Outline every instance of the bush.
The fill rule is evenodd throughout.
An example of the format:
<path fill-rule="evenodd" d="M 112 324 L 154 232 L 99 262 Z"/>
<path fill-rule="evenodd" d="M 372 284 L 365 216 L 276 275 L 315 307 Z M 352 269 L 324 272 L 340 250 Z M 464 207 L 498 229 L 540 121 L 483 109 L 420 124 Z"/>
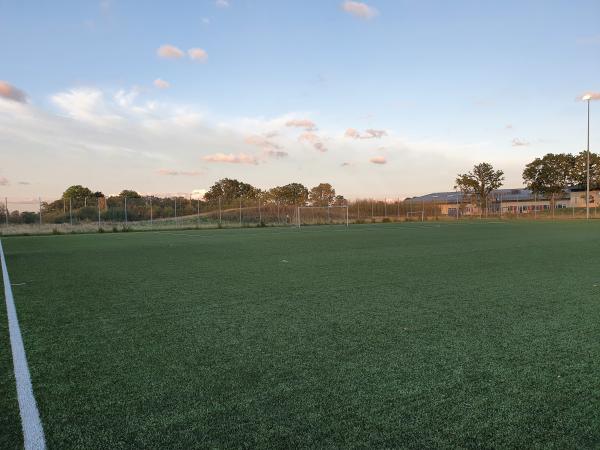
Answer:
<path fill-rule="evenodd" d="M 53 228 L 52 230 L 52 234 L 54 235 L 58 235 L 62 234 L 61 231 L 56 228 Z"/>
<path fill-rule="evenodd" d="M 105 232 L 103 228 L 101 227 L 99 228 L 98 229 L 98 233 L 103 233 Z"/>
<path fill-rule="evenodd" d="M 382 223 L 389 223 L 391 222 L 390 218 L 386 217 L 382 219 Z"/>

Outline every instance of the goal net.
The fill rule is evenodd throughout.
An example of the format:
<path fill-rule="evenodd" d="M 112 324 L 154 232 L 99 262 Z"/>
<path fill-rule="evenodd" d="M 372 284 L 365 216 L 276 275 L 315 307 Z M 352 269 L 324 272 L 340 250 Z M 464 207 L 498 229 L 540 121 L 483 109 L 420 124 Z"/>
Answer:
<path fill-rule="evenodd" d="M 338 224 L 348 226 L 348 206 L 311 206 L 309 207 L 298 207 L 297 212 L 297 226 L 308 225 L 331 224 Z"/>
<path fill-rule="evenodd" d="M 408 211 L 406 212 L 406 216 L 407 220 L 412 220 L 414 219 L 424 221 L 424 211 L 422 210 L 420 211 Z"/>

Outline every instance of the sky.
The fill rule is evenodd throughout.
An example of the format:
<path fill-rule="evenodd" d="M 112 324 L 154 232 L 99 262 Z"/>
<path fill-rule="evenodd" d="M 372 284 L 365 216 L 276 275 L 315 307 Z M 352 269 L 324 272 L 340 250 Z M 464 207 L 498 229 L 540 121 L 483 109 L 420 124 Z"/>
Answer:
<path fill-rule="evenodd" d="M 486 160 L 505 172 L 505 187 L 521 187 L 524 164 L 549 152 L 581 152 L 586 146 L 586 104 L 578 99 L 585 93 L 600 93 L 600 4 L 597 0 L 563 1 L 369 0 L 365 2 L 336 0 L 254 0 L 136 1 L 115 0 L 75 1 L 0 1 L 0 195 L 15 201 L 58 198 L 68 185 L 82 184 L 110 195 L 130 188 L 146 194 L 166 195 L 199 193 L 223 177 L 236 178 L 264 189 L 297 181 L 310 187 L 326 181 L 347 198 L 398 198 L 453 189 L 455 176 Z M 600 102 L 591 103 L 591 151 L 600 151 Z"/>

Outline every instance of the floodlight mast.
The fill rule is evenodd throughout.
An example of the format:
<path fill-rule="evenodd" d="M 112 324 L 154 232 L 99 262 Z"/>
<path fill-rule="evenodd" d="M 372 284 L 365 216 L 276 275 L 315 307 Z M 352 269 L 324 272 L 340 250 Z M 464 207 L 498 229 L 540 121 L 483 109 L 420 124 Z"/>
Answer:
<path fill-rule="evenodd" d="M 587 147 L 586 154 L 587 158 L 586 165 L 586 220 L 590 218 L 589 204 L 590 186 L 590 102 L 592 97 L 590 93 L 582 97 L 582 100 L 587 101 Z"/>

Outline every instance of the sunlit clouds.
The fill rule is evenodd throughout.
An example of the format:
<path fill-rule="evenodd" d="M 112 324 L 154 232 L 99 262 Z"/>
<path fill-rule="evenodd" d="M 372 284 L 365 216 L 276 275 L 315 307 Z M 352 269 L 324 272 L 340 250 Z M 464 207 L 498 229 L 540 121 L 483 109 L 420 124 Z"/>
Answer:
<path fill-rule="evenodd" d="M 316 129 L 316 126 L 314 122 L 308 119 L 292 119 L 287 121 L 285 125 L 288 127 L 301 128 L 305 129 L 307 131 L 311 131 Z"/>
<path fill-rule="evenodd" d="M 170 83 L 166 81 L 159 78 L 158 78 L 154 80 L 153 85 L 159 89 L 167 89 L 170 87 Z"/>
<path fill-rule="evenodd" d="M 205 161 L 213 163 L 219 163 L 242 164 L 258 164 L 258 161 L 256 157 L 243 153 L 235 154 L 231 153 L 227 154 L 223 153 L 216 153 L 214 154 L 207 155 L 202 158 Z"/>
<path fill-rule="evenodd" d="M 177 47 L 170 45 L 166 44 L 161 46 L 157 49 L 157 55 L 162 58 L 169 59 L 180 59 L 185 55 L 183 51 Z"/>
<path fill-rule="evenodd" d="M 377 156 L 370 158 L 370 160 L 369 161 L 374 164 L 382 165 L 387 163 L 387 159 L 383 156 Z"/>
<path fill-rule="evenodd" d="M 387 132 L 384 130 L 368 129 L 362 134 L 357 130 L 353 128 L 348 128 L 345 133 L 345 137 L 355 139 L 379 139 L 385 136 L 387 136 Z"/>
<path fill-rule="evenodd" d="M 206 62 L 208 58 L 208 54 L 204 49 L 200 48 L 192 48 L 188 50 L 188 54 L 190 58 L 191 59 L 198 62 Z"/>
<path fill-rule="evenodd" d="M 26 103 L 26 94 L 22 91 L 14 86 L 5 81 L 0 80 L 0 98 L 2 98 L 22 103 Z"/>
<path fill-rule="evenodd" d="M 342 8 L 345 12 L 362 19 L 371 19 L 375 17 L 379 14 L 377 10 L 370 6 L 365 3 L 356 1 L 347 0 L 342 3 Z"/>

